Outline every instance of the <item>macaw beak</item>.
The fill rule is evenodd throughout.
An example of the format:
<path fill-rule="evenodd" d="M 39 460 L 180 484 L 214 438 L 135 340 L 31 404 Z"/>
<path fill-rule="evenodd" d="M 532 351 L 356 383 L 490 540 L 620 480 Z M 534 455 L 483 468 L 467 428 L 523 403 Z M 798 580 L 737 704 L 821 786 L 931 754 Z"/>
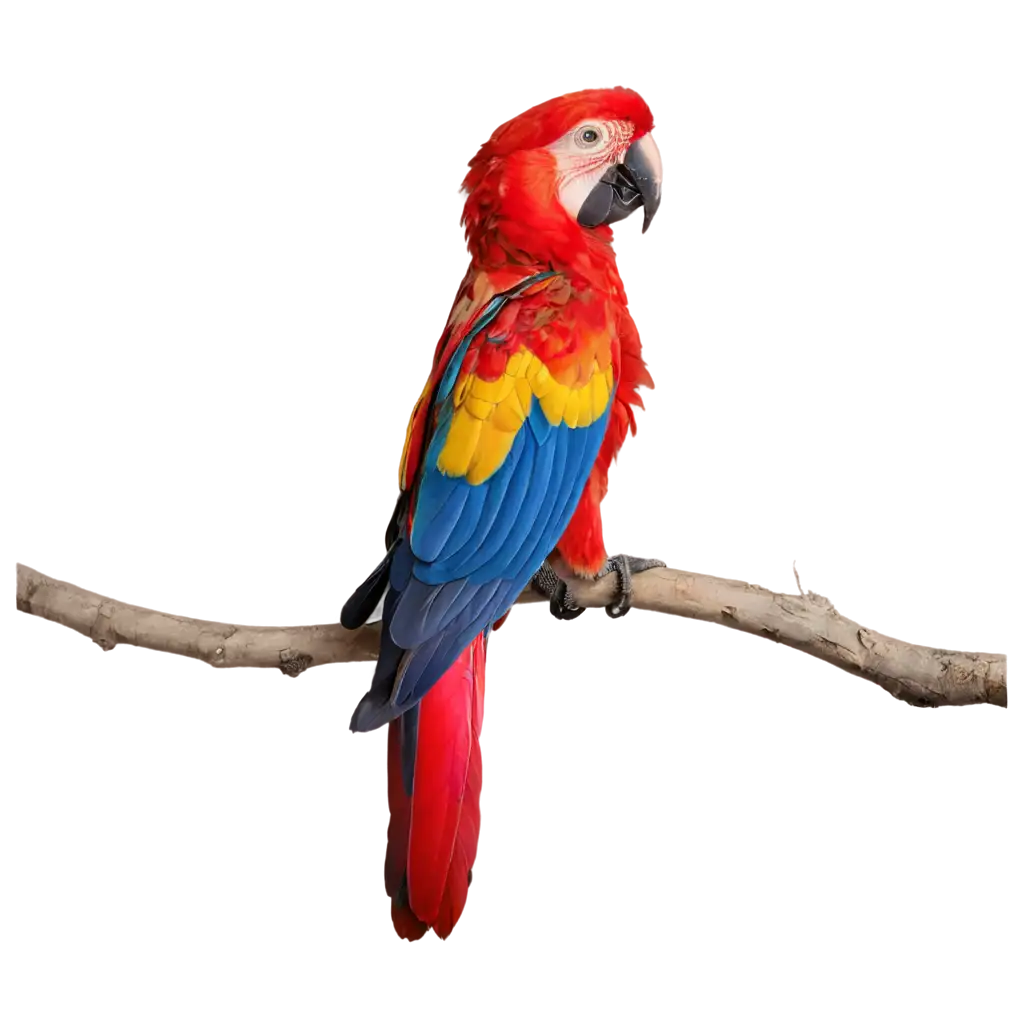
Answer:
<path fill-rule="evenodd" d="M 632 144 L 626 152 L 621 162 L 609 168 L 594 187 L 581 207 L 577 216 L 577 222 L 586 227 L 612 224 L 625 218 L 642 207 L 644 211 L 643 233 L 648 229 L 660 205 L 662 172 L 660 153 L 652 136 L 647 134 Z"/>

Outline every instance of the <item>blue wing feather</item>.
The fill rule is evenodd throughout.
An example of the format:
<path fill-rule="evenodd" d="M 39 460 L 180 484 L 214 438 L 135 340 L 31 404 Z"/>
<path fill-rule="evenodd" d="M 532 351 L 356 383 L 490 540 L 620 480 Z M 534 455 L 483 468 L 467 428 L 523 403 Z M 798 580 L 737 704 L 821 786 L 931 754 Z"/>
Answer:
<path fill-rule="evenodd" d="M 553 428 L 547 418 L 544 414 L 538 403 L 534 403 L 533 407 L 527 421 L 530 429 L 537 443 L 541 445 L 546 443 Z"/>
<path fill-rule="evenodd" d="M 527 430 L 521 431 L 525 451 L 536 448 L 527 487 L 516 493 L 520 500 L 511 502 L 512 493 L 508 489 L 494 525 L 503 538 L 489 559 L 471 573 L 445 581 L 424 581 L 423 576 L 443 563 L 427 565 L 416 559 L 411 582 L 399 601 L 391 630 L 393 638 L 404 646 L 414 639 L 425 645 L 410 650 L 396 696 L 399 709 L 410 700 L 419 700 L 472 638 L 506 612 L 563 533 L 576 506 L 603 437 L 607 413 L 589 427 L 573 429 L 563 425 L 551 429 L 545 444 L 539 446 Z M 395 628 L 411 615 L 420 626 L 414 635 Z M 492 533 L 477 536 L 480 548 L 491 549 Z M 507 518 L 512 528 L 506 531 L 499 520 Z M 463 583 L 453 598 L 451 588 Z M 490 480 L 477 487 L 486 488 Z"/>
<path fill-rule="evenodd" d="M 444 556 L 426 567 L 428 571 L 424 578 L 431 580 L 445 580 L 467 575 L 479 556 L 480 538 L 490 537 L 493 533 L 495 521 L 508 491 L 509 482 L 518 462 L 518 452 L 512 451 L 508 456 L 504 467 L 489 480 L 486 487 L 472 487 L 460 480 L 460 484 L 469 492 L 462 518 L 459 524 L 459 536 L 465 535 L 465 540 L 457 545 L 455 536 L 445 549 Z"/>
<path fill-rule="evenodd" d="M 536 400 L 499 469 L 480 485 L 443 474 L 437 467 L 452 415 L 451 393 L 472 338 L 495 317 L 509 296 L 500 296 L 486 306 L 477 323 L 457 349 L 439 384 L 433 436 L 429 440 L 418 481 L 410 531 L 406 526 L 393 552 L 383 616 L 381 654 L 370 690 L 356 710 L 351 727 L 360 731 L 377 727 L 415 705 L 477 634 L 488 629 L 506 612 L 563 533 L 582 492 L 606 430 L 611 401 L 602 416 L 586 427 L 551 426 Z"/>
<path fill-rule="evenodd" d="M 560 478 L 562 484 L 551 497 L 547 517 L 542 523 L 538 522 L 531 538 L 532 544 L 524 545 L 509 570 L 515 577 L 529 579 L 547 556 L 565 530 L 585 485 L 602 439 L 607 418 L 603 417 L 589 428 L 571 429 L 564 424 L 552 429 L 552 435 L 557 435 L 566 454 Z"/>
<path fill-rule="evenodd" d="M 435 509 L 433 517 L 423 519 L 423 529 L 413 531 L 413 552 L 419 560 L 428 563 L 438 560 L 452 545 L 453 534 L 459 533 L 462 537 L 454 546 L 460 548 L 465 541 L 464 530 L 460 530 L 460 520 L 470 493 L 470 488 L 465 484 L 447 489 L 447 495 L 439 508 L 435 502 L 431 502 L 431 511 Z M 419 523 L 420 510 L 417 504 L 414 522 Z"/>
<path fill-rule="evenodd" d="M 447 623 L 445 628 L 427 639 L 418 647 L 408 652 L 398 673 L 397 686 L 391 700 L 392 705 L 403 710 L 422 698 L 458 655 L 487 624 L 500 616 L 498 609 L 510 605 L 519 592 L 509 595 L 510 586 L 507 580 L 493 580 L 489 583 L 475 587 L 472 604 L 465 607 Z"/>
<path fill-rule="evenodd" d="M 426 582 L 437 583 L 462 575 L 469 575 L 474 582 L 485 582 L 492 574 L 482 574 L 477 570 L 502 548 L 515 524 L 529 489 L 533 472 L 536 447 L 529 443 L 525 432 L 521 429 L 503 466 L 487 481 L 475 489 L 488 491 L 485 507 L 472 549 L 452 551 L 450 557 L 447 553 L 434 563 L 418 565 L 415 574 Z M 436 479 L 447 479 L 437 473 L 424 480 L 423 486 L 434 487 Z M 459 486 L 468 489 L 472 486 L 460 479 Z M 414 537 L 417 525 L 414 520 Z"/>

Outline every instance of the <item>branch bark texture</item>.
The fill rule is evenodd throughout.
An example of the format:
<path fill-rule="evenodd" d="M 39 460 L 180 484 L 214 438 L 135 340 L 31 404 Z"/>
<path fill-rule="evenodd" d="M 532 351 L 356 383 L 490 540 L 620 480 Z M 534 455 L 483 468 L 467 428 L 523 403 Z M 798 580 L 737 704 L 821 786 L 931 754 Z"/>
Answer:
<path fill-rule="evenodd" d="M 634 577 L 634 608 L 721 624 L 795 648 L 878 685 L 895 697 L 918 707 L 988 703 L 1005 707 L 1007 702 L 1006 657 L 998 654 L 949 651 L 903 642 L 862 626 L 840 614 L 827 599 L 811 592 L 797 595 L 779 594 L 748 583 L 666 568 L 653 569 Z M 338 624 L 285 627 L 253 627 L 200 620 L 150 610 L 101 596 L 18 564 L 17 571 L 17 609 L 45 618 L 87 635 L 105 651 L 121 643 L 200 659 L 215 667 L 275 667 L 291 677 L 317 665 L 376 659 L 379 635 L 377 624 L 349 632 Z M 609 603 L 615 583 L 614 575 L 599 581 L 575 581 L 572 592 L 581 606 L 599 607 Z M 524 603 L 544 600 L 528 589 L 518 599 Z"/>

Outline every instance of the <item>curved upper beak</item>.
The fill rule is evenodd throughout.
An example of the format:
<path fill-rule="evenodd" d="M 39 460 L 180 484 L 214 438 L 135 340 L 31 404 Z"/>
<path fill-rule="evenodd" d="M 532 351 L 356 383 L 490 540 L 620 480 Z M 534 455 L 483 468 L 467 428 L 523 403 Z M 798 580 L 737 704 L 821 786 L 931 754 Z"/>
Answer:
<path fill-rule="evenodd" d="M 652 136 L 648 133 L 630 146 L 620 162 L 609 168 L 596 184 L 580 208 L 576 221 L 587 227 L 612 224 L 627 217 L 642 206 L 644 210 L 643 233 L 647 230 L 660 204 L 662 169 L 660 154 Z"/>
<path fill-rule="evenodd" d="M 644 217 L 642 232 L 646 232 L 652 221 L 659 207 L 661 199 L 662 165 L 659 150 L 651 134 L 647 134 L 630 146 L 625 155 L 622 165 L 633 179 L 643 199 Z"/>

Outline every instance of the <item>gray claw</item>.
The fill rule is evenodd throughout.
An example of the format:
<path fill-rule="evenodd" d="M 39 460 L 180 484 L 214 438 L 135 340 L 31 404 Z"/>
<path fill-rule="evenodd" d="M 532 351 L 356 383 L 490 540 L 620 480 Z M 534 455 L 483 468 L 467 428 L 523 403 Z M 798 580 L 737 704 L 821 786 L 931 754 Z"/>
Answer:
<path fill-rule="evenodd" d="M 534 575 L 531 580 L 531 586 L 549 600 L 549 608 L 552 615 L 560 620 L 566 621 L 574 619 L 583 613 L 585 609 L 577 605 L 571 591 L 564 580 L 556 574 L 546 560 L 540 569 Z"/>
<path fill-rule="evenodd" d="M 609 617 L 616 618 L 624 616 L 632 606 L 633 595 L 632 576 L 656 567 L 665 567 L 666 563 L 656 559 L 646 559 L 620 554 L 610 557 L 603 568 L 596 574 L 596 578 L 601 578 L 613 572 L 618 575 L 618 584 L 615 598 L 604 608 Z"/>

